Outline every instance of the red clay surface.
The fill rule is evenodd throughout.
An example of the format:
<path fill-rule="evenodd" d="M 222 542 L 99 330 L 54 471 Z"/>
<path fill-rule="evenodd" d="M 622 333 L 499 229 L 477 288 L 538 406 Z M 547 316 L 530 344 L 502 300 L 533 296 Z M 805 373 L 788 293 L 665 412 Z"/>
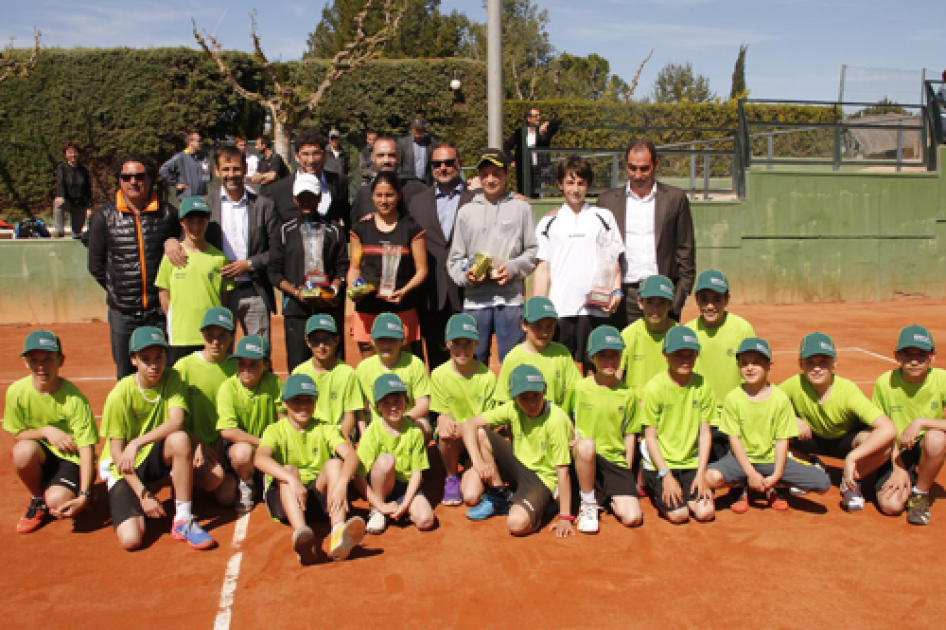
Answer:
<path fill-rule="evenodd" d="M 412 527 L 391 527 L 381 537 L 370 537 L 348 562 L 300 568 L 290 548 L 290 529 L 272 522 L 262 504 L 251 513 L 246 538 L 237 549 L 232 543 L 236 522 L 234 513 L 199 498 L 195 513 L 221 544 L 217 550 L 199 553 L 169 538 L 169 521 L 150 522 L 147 548 L 134 554 L 121 551 L 109 523 L 104 486 L 97 483 L 98 506 L 73 523 L 53 522 L 28 537 L 15 534 L 14 525 L 29 501 L 5 454 L 0 473 L 0 603 L 5 627 L 214 627 L 227 565 L 236 553 L 241 556 L 229 627 L 519 627 L 797 627 L 802 625 L 831 628 L 941 627 L 946 594 L 938 567 L 946 551 L 946 510 L 934 503 L 930 527 L 910 527 L 903 518 L 882 517 L 871 504 L 860 515 L 841 512 L 837 487 L 822 496 L 792 499 L 792 511 L 783 514 L 760 508 L 741 516 L 733 515 L 724 496 L 717 499 L 718 515 L 714 524 L 674 526 L 659 518 L 649 499 L 643 502 L 645 525 L 628 531 L 606 515 L 600 535 L 557 539 L 545 532 L 518 539 L 507 536 L 502 518 L 474 524 L 465 519 L 462 508 L 436 508 L 440 528 L 424 535 Z M 899 329 L 909 323 L 925 323 L 938 339 L 946 339 L 946 301 L 911 300 L 886 303 L 736 306 L 731 310 L 746 317 L 777 352 L 773 378 L 777 383 L 797 371 L 797 346 L 802 335 L 815 329 L 831 334 L 840 349 L 839 373 L 858 382 L 869 395 L 875 377 L 893 365 L 889 358 Z M 64 341 L 67 359 L 63 372 L 85 392 L 98 416 L 114 375 L 105 323 L 54 326 Z M 0 325 L 0 392 L 25 372 L 17 356 L 29 326 Z M 428 497 L 440 499 L 443 470 L 434 458 L 425 486 Z M 277 319 L 276 370 L 285 370 L 281 323 Z M 0 430 L 0 450 L 8 453 L 14 439 Z M 933 496 L 943 498 L 943 474 Z M 168 489 L 159 493 L 173 512 Z M 364 513 L 365 502 L 355 501 L 355 513 Z"/>

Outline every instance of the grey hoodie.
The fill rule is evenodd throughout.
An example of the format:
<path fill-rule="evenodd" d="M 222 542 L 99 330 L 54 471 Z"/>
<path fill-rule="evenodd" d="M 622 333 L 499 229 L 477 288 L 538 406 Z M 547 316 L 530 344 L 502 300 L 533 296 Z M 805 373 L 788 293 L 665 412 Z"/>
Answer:
<path fill-rule="evenodd" d="M 534 215 L 530 203 L 514 198 L 510 192 L 494 203 L 487 200 L 482 192 L 458 210 L 447 267 L 451 277 L 457 285 L 464 288 L 464 308 L 481 308 L 502 305 L 523 305 L 525 297 L 525 279 L 535 268 L 538 245 L 535 235 Z M 478 253 L 486 254 L 504 263 L 511 279 L 506 285 L 499 285 L 496 281 L 488 279 L 475 285 L 468 281 L 464 267 Z"/>

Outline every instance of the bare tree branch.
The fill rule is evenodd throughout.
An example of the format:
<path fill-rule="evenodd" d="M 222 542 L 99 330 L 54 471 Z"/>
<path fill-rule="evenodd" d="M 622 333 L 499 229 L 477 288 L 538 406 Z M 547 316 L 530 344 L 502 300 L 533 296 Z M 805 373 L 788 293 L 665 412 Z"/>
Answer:
<path fill-rule="evenodd" d="M 630 103 L 637 88 L 640 77 L 646 63 L 650 60 L 654 53 L 654 49 L 652 48 L 649 54 L 642 62 L 629 88 L 625 94 L 625 102 Z"/>
<path fill-rule="evenodd" d="M 34 44 L 32 48 L 28 59 L 24 61 L 20 61 L 14 58 L 11 39 L 11 44 L 6 52 L 0 54 L 0 84 L 8 78 L 25 78 L 29 76 L 38 61 L 41 45 L 41 31 L 34 28 Z"/>

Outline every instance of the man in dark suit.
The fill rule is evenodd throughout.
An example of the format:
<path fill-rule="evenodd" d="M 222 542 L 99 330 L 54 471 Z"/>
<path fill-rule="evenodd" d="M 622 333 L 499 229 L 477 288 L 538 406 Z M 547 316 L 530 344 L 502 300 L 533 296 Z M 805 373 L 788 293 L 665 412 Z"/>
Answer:
<path fill-rule="evenodd" d="M 398 162 L 398 150 L 396 140 L 389 136 L 380 136 L 375 141 L 373 146 L 372 157 L 377 172 L 386 171 L 396 171 Z M 375 208 L 371 193 L 370 181 L 356 192 L 352 205 L 350 223 L 353 224 L 373 215 Z M 428 187 L 411 175 L 404 175 L 399 173 L 398 178 L 401 188 L 401 198 L 399 210 L 403 213 L 409 208 L 411 198 Z"/>
<path fill-rule="evenodd" d="M 693 222 L 687 197 L 683 190 L 655 181 L 659 163 L 654 143 L 639 139 L 631 143 L 627 153 L 628 183 L 626 187 L 608 190 L 598 197 L 597 205 L 612 211 L 626 247 L 625 258 L 622 262 L 624 302 L 615 315 L 615 324 L 622 328 L 642 317 L 642 312 L 638 305 L 638 289 L 640 282 L 650 275 L 661 274 L 674 281 L 675 297 L 670 317 L 678 322 L 687 297 L 693 288 L 696 272 L 696 249 Z"/>
<path fill-rule="evenodd" d="M 284 223 L 297 216 L 299 212 L 293 199 L 293 184 L 298 174 L 307 173 L 315 175 L 321 180 L 322 194 L 318 215 L 331 222 L 344 224 L 346 233 L 349 226 L 350 204 L 347 190 L 337 174 L 324 169 L 326 154 L 327 139 L 319 132 L 310 128 L 301 130 L 294 138 L 295 158 L 299 166 L 298 171 L 264 188 L 260 194 L 273 199 L 280 221 Z"/>
<path fill-rule="evenodd" d="M 550 146 L 552 138 L 562 125 L 561 121 L 556 119 L 543 122 L 538 108 L 532 107 L 527 112 L 525 118 L 526 135 L 525 140 L 527 146 L 531 148 L 546 149 Z M 523 127 L 519 127 L 511 135 L 503 145 L 503 151 L 513 156 L 512 166 L 516 167 L 517 181 L 517 192 L 524 194 L 525 187 L 524 183 L 521 151 L 523 138 Z M 531 167 L 533 191 L 539 188 L 542 181 L 540 175 L 544 169 L 551 169 L 551 159 L 547 153 L 531 154 Z M 553 171 L 546 181 L 555 182 L 555 176 Z M 538 194 L 533 192 L 532 197 L 537 198 Z"/>
<path fill-rule="evenodd" d="M 425 343 L 428 363 L 431 370 L 450 358 L 444 340 L 446 323 L 452 315 L 462 311 L 463 302 L 461 291 L 447 273 L 447 261 L 452 240 L 454 224 L 458 210 L 473 197 L 460 178 L 461 162 L 456 148 L 446 143 L 435 146 L 431 153 L 433 175 L 436 185 L 414 195 L 410 201 L 409 212 L 413 219 L 424 228 L 428 255 L 428 274 L 424 287 L 425 299 L 420 318 L 421 334 Z"/>
<path fill-rule="evenodd" d="M 419 118 L 412 121 L 410 134 L 397 139 L 398 161 L 398 174 L 402 177 L 416 178 L 426 185 L 431 185 L 433 180 L 431 162 L 433 149 L 439 142 L 436 137 L 426 134 L 426 122 Z"/>

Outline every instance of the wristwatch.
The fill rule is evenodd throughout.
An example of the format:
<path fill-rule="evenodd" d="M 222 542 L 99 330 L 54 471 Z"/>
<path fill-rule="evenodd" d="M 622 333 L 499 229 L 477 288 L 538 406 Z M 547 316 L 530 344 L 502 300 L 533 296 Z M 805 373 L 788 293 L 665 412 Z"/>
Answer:
<path fill-rule="evenodd" d="M 658 471 L 657 476 L 658 479 L 662 479 L 670 473 L 670 469 L 669 468 L 665 468 Z"/>
<path fill-rule="evenodd" d="M 616 289 L 612 291 L 611 295 L 614 296 L 618 296 L 623 298 L 625 296 L 624 292 L 620 289 Z"/>
<path fill-rule="evenodd" d="M 92 492 L 88 490 L 82 490 L 80 491 L 79 491 L 78 495 L 86 498 L 90 500 L 92 500 L 93 496 Z"/>
<path fill-rule="evenodd" d="M 248 266 L 248 270 L 251 271 L 255 270 L 254 269 L 253 261 L 251 259 L 247 259 Z"/>

